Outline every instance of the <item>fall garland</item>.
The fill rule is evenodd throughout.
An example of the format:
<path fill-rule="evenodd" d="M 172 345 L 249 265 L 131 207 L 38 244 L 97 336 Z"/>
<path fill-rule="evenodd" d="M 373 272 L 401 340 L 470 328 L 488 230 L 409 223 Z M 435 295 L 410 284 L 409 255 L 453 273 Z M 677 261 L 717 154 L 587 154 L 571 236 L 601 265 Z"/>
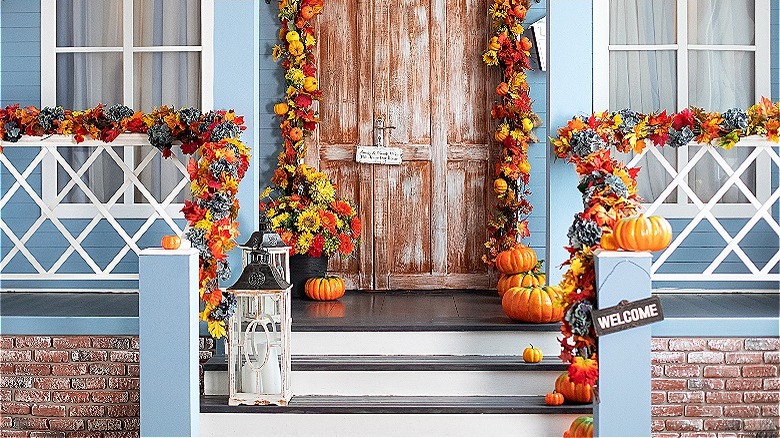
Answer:
<path fill-rule="evenodd" d="M 558 130 L 556 138 L 551 139 L 556 155 L 574 165 L 580 180 L 578 188 L 582 194 L 584 210 L 576 215 L 568 233 L 570 259 L 563 264 L 569 267 L 560 284 L 566 309 L 562 327 L 563 334 L 561 360 L 570 363 L 568 374 L 575 383 L 594 384 L 598 375 L 597 344 L 590 313 L 597 301 L 593 250 L 600 248 L 602 234 L 610 232 L 618 220 L 635 215 L 641 207 L 638 195 L 636 177 L 640 168 L 629 168 L 612 156 L 611 149 L 626 153 L 632 151 L 639 153 L 650 143 L 659 146 L 681 147 L 692 141 L 702 144 L 713 143 L 728 150 L 747 135 L 759 135 L 775 142 L 780 141 L 780 104 L 764 99 L 746 111 L 736 108 L 720 113 L 691 108 L 671 115 L 664 112 L 645 115 L 628 110 L 613 112 L 594 113 L 586 119 L 577 117 Z"/>
<path fill-rule="evenodd" d="M 182 108 L 177 111 L 164 105 L 150 113 L 136 112 L 124 105 L 98 106 L 82 111 L 65 110 L 61 107 L 39 109 L 34 107 L 19 108 L 19 104 L 0 109 L 0 138 L 9 142 L 17 142 L 23 136 L 72 135 L 78 144 L 88 137 L 109 143 L 123 133 L 146 133 L 151 144 L 167 158 L 171 156 L 174 140 L 179 142 L 182 153 L 191 155 L 198 151 L 198 159 L 191 158 L 187 167 L 191 183 L 192 201 L 186 200 L 182 211 L 189 226 L 186 236 L 199 252 L 199 282 L 200 296 L 205 306 L 200 318 L 208 323 L 209 332 L 217 339 L 225 335 L 226 321 L 235 311 L 235 297 L 218 289 L 218 280 L 226 280 L 231 275 L 226 253 L 236 246 L 238 203 L 236 197 L 239 184 L 249 166 L 249 148 L 239 140 L 241 131 L 245 129 L 242 117 L 237 117 L 233 111 L 212 111 L 204 114 L 197 108 Z"/>
<path fill-rule="evenodd" d="M 529 143 L 538 141 L 532 132 L 534 127 L 541 125 L 541 120 L 533 111 L 525 71 L 530 69 L 530 55 L 531 41 L 522 35 L 524 31 L 523 25 L 529 6 L 530 0 L 493 0 L 488 12 L 492 20 L 492 34 L 482 60 L 488 65 L 501 67 L 502 80 L 495 89 L 499 99 L 492 107 L 491 116 L 498 124 L 494 137 L 501 145 L 501 155 L 495 166 L 495 177 L 493 188 L 498 200 L 488 220 L 489 239 L 485 244 L 487 251 L 482 260 L 492 266 L 496 256 L 500 251 L 512 248 L 522 239 L 529 236 L 528 217 L 533 209 L 528 199 L 529 194 L 530 166 L 528 155 Z"/>

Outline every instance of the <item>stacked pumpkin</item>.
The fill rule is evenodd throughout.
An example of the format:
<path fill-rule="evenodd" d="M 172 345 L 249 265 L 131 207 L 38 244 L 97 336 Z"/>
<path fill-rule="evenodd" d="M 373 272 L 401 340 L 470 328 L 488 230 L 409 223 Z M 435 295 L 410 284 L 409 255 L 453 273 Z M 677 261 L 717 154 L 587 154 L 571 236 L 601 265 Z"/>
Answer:
<path fill-rule="evenodd" d="M 655 216 L 645 217 L 642 213 L 636 217 L 623 218 L 617 221 L 612 232 L 603 234 L 600 243 L 603 249 L 612 251 L 620 249 L 639 252 L 644 251 L 649 251 L 653 252 L 663 250 L 671 243 L 672 237 L 672 230 L 671 226 L 667 220 L 660 216 Z"/>
<path fill-rule="evenodd" d="M 594 421 L 592 416 L 580 416 L 572 422 L 568 430 L 564 432 L 564 438 L 593 438 Z"/>
<path fill-rule="evenodd" d="M 304 291 L 307 297 L 316 301 L 332 301 L 337 300 L 345 294 L 345 284 L 342 278 L 334 276 L 328 276 L 324 277 L 320 277 L 310 278 L 305 282 Z"/>
<path fill-rule="evenodd" d="M 539 272 L 535 250 L 519 244 L 513 248 L 499 253 L 496 258 L 495 265 L 502 275 L 499 281 L 498 291 L 502 299 L 502 307 L 509 318 L 518 321 L 534 323 L 548 323 L 561 321 L 563 314 L 563 308 L 560 303 L 560 292 L 557 287 L 545 286 L 545 276 Z"/>

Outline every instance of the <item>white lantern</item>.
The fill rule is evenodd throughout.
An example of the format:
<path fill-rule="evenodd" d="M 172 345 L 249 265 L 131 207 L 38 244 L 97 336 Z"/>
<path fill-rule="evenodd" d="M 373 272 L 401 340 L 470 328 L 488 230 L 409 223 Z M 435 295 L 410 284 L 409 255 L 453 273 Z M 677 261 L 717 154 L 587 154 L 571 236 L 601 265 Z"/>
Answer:
<path fill-rule="evenodd" d="M 242 268 L 252 262 L 253 253 L 257 253 L 261 249 L 265 249 L 271 257 L 270 262 L 271 266 L 279 268 L 284 274 L 285 281 L 290 282 L 289 256 L 291 247 L 285 244 L 281 237 L 271 229 L 270 222 L 265 214 L 261 214 L 259 229 L 252 234 L 247 242 L 239 246 L 242 250 Z"/>
<path fill-rule="evenodd" d="M 236 297 L 236 310 L 228 325 L 229 405 L 286 405 L 291 398 L 290 381 L 291 369 L 290 346 L 291 322 L 291 286 L 281 269 L 271 264 L 272 257 L 266 249 L 251 251 L 251 258 L 236 283 L 226 290 Z"/>

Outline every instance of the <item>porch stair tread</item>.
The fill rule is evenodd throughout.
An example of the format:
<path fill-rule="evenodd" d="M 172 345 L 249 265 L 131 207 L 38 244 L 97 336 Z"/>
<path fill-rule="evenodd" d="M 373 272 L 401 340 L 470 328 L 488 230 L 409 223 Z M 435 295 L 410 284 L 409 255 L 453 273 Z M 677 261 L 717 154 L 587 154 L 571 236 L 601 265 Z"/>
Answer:
<path fill-rule="evenodd" d="M 547 371 L 566 371 L 566 365 L 557 358 L 544 358 L 540 363 L 525 363 L 520 356 L 447 355 L 293 355 L 291 359 L 293 371 L 524 371 L 528 372 Z M 223 355 L 215 355 L 203 365 L 204 371 L 227 371 L 227 357 Z"/>
<path fill-rule="evenodd" d="M 588 414 L 592 413 L 592 404 L 550 406 L 544 404 L 544 396 L 321 396 L 294 396 L 287 406 L 228 406 L 228 396 L 201 396 L 200 413 L 280 413 L 333 414 Z"/>

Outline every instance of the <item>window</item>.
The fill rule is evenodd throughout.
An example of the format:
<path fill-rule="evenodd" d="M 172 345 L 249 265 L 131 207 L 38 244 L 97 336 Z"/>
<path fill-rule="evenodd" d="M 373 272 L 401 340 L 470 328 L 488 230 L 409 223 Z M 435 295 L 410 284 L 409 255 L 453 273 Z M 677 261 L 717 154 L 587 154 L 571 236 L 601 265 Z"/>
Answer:
<path fill-rule="evenodd" d="M 721 111 L 734 107 L 745 109 L 765 96 L 770 96 L 770 0 L 594 0 L 594 110 L 628 108 L 645 113 L 662 110 L 673 112 L 692 106 Z M 671 216 L 686 217 L 696 210 L 681 187 L 663 193 L 673 179 L 666 166 L 681 172 L 702 146 L 692 144 L 678 149 L 664 148 L 659 151 L 660 157 L 648 154 L 637 164 L 643 168 L 639 178 L 640 195 L 649 202 L 663 197 L 663 213 Z M 688 172 L 686 181 L 698 198 L 707 203 L 729 176 L 711 155 L 707 154 Z M 748 167 L 740 178 L 760 200 L 768 184 L 757 184 L 757 181 L 767 181 L 770 163 L 762 157 Z M 731 187 L 718 203 L 729 205 L 718 214 L 738 216 L 751 214 L 755 209 L 739 209 L 747 203 L 745 195 L 736 187 Z M 720 151 L 725 161 L 734 169 L 747 158 L 752 151 L 751 147 L 736 147 L 729 151 Z"/>
<path fill-rule="evenodd" d="M 71 109 L 84 109 L 100 103 L 107 105 L 121 103 L 136 110 L 149 111 L 159 105 L 193 106 L 207 110 L 211 108 L 213 97 L 213 4 L 198 0 L 42 0 L 41 27 L 41 106 L 59 105 Z M 87 162 L 87 168 L 81 177 L 100 202 L 110 204 L 114 216 L 145 217 L 149 211 L 147 197 L 131 184 L 121 167 L 108 151 L 99 152 L 99 148 L 94 146 L 58 147 L 59 154 L 77 171 Z M 112 144 L 112 149 L 128 169 L 144 168 L 137 177 L 157 201 L 181 202 L 189 188 L 181 189 L 182 170 L 171 160 L 163 160 L 159 155 L 149 156 L 154 151 L 138 137 L 131 137 Z M 68 183 L 72 178 L 57 162 L 50 160 L 44 164 L 44 200 L 57 205 L 59 216 L 80 216 L 89 200 L 82 190 Z M 181 207 L 170 205 L 169 210 L 173 212 Z"/>

